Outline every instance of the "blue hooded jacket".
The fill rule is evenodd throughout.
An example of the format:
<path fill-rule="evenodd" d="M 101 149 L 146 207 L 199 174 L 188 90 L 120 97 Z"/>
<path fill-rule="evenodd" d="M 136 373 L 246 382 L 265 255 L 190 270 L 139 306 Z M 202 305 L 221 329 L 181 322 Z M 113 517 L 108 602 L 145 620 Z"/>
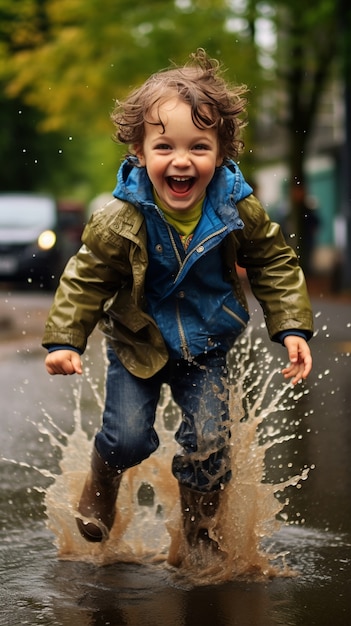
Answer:
<path fill-rule="evenodd" d="M 174 227 L 167 222 L 160 208 L 155 205 L 152 186 L 145 168 L 137 167 L 131 158 L 123 163 L 118 173 L 117 185 L 113 193 L 115 197 L 132 204 L 138 208 L 144 216 L 147 230 L 148 266 L 145 289 L 148 305 L 148 312 L 157 323 L 172 358 L 189 358 L 214 349 L 222 349 L 226 351 L 231 348 L 236 338 L 246 327 L 249 317 L 248 313 L 234 297 L 230 283 L 224 279 L 221 244 L 226 236 L 234 230 L 242 229 L 244 225 L 235 204 L 252 193 L 252 189 L 245 181 L 237 165 L 230 161 L 218 168 L 207 189 L 201 218 L 195 230 L 189 248 L 185 252 L 179 236 Z"/>

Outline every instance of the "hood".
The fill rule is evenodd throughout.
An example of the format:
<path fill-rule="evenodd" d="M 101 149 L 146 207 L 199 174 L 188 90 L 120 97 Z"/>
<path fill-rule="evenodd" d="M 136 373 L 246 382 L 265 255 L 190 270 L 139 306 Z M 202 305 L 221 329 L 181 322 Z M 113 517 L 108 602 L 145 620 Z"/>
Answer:
<path fill-rule="evenodd" d="M 113 192 L 113 196 L 123 201 L 126 201 L 140 208 L 143 205 L 150 203 L 154 205 L 152 186 L 145 167 L 138 166 L 138 161 L 136 157 L 128 157 L 122 164 L 119 169 L 117 175 L 117 183 Z"/>

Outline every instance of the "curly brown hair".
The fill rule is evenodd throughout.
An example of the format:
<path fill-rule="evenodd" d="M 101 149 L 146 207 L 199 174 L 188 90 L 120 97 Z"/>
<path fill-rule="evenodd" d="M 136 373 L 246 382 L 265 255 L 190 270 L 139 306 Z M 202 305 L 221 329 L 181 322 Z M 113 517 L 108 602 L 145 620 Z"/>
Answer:
<path fill-rule="evenodd" d="M 133 90 L 125 100 L 117 103 L 112 113 L 111 118 L 117 129 L 114 135 L 114 140 L 128 145 L 130 150 L 135 143 L 141 145 L 144 139 L 145 131 L 145 123 L 160 125 L 164 129 L 164 125 L 160 117 L 157 122 L 148 118 L 155 105 L 163 103 L 176 95 L 183 101 L 190 105 L 193 123 L 200 129 L 216 128 L 218 132 L 219 149 L 222 157 L 236 159 L 244 144 L 240 136 L 241 130 L 247 122 L 239 116 L 244 113 L 247 102 L 245 95 L 248 90 L 246 85 L 231 86 L 222 78 L 222 69 L 218 60 L 210 58 L 204 49 L 200 48 L 190 55 L 190 61 L 183 66 L 162 70 L 150 76 L 142 86 Z"/>

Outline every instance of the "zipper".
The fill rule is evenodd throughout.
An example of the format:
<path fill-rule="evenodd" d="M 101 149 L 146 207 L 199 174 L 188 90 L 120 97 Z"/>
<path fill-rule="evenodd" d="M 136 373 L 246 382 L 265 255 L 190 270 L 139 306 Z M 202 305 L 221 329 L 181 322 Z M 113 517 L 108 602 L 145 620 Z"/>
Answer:
<path fill-rule="evenodd" d="M 179 302 L 176 300 L 176 316 L 178 331 L 180 339 L 180 346 L 183 358 L 191 362 L 192 358 L 187 342 L 184 329 L 181 318 Z M 177 275 L 178 277 L 180 273 L 184 264 L 179 253 L 174 237 L 172 230 L 168 223 L 166 223 L 167 228 L 172 246 L 179 265 L 179 270 Z M 177 278 L 173 281 L 175 282 Z"/>
<path fill-rule="evenodd" d="M 179 267 L 178 272 L 174 280 L 174 284 L 179 277 L 189 257 L 197 251 L 199 247 L 204 245 L 209 240 L 227 230 L 226 225 L 214 233 L 212 233 L 199 242 L 199 244 L 187 255 L 183 261 L 179 253 L 171 227 L 164 218 L 163 218 L 167 228 L 169 236 Z M 180 345 L 182 353 L 184 359 L 190 361 L 192 360 L 192 356 L 189 350 L 180 314 L 179 301 L 176 304 L 176 315 L 178 330 L 180 338 Z M 228 313 L 235 317 L 240 324 L 245 328 L 245 323 L 228 308 Z"/>
<path fill-rule="evenodd" d="M 234 312 L 228 307 L 226 305 L 222 305 L 222 309 L 229 315 L 233 318 L 234 318 L 244 329 L 246 325 L 242 318 Z"/>
<path fill-rule="evenodd" d="M 179 268 L 178 275 L 180 273 L 183 263 L 176 244 L 173 233 L 168 223 L 166 221 L 166 224 L 170 240 L 176 257 L 179 265 L 180 270 Z"/>
<path fill-rule="evenodd" d="M 190 361 L 192 360 L 192 357 L 188 347 L 184 330 L 181 319 L 180 312 L 179 303 L 177 300 L 176 305 L 176 315 L 178 330 L 180 337 L 180 345 L 182 353 L 184 359 Z"/>
<path fill-rule="evenodd" d="M 211 239 L 218 235 L 219 235 L 227 230 L 227 229 L 226 225 L 214 233 L 212 233 L 199 242 L 195 248 L 187 255 L 184 261 L 181 260 L 179 255 L 180 265 L 180 267 L 178 273 L 174 279 L 174 283 L 176 282 L 184 267 L 188 260 L 197 250 Z M 175 243 L 172 235 L 172 242 L 175 246 Z"/>

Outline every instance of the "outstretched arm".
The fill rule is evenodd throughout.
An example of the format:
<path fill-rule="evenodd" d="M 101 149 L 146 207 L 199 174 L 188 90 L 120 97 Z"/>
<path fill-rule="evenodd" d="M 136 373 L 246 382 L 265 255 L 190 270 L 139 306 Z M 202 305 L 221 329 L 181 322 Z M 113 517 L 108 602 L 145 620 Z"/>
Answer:
<path fill-rule="evenodd" d="M 301 380 L 307 378 L 312 368 L 312 358 L 310 349 L 306 340 L 301 337 L 294 335 L 288 335 L 283 342 L 288 351 L 289 365 L 281 371 L 285 379 L 292 378 L 292 384 L 295 385 Z"/>

